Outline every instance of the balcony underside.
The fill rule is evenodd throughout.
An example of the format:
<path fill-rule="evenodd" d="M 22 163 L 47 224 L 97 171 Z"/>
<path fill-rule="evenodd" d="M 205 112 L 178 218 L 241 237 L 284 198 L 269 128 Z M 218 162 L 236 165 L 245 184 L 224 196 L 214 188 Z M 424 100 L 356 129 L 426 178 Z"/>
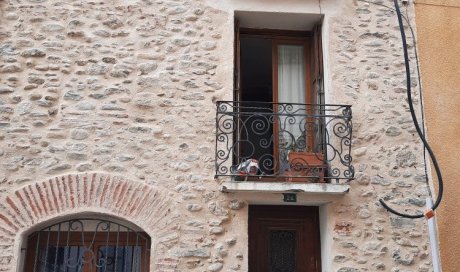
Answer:
<path fill-rule="evenodd" d="M 221 186 L 221 192 L 231 193 L 254 192 L 281 193 L 295 193 L 318 194 L 322 195 L 327 194 L 335 195 L 346 194 L 350 188 L 348 184 L 315 183 L 306 183 L 284 182 L 261 182 L 248 181 L 244 182 L 224 182 Z"/>

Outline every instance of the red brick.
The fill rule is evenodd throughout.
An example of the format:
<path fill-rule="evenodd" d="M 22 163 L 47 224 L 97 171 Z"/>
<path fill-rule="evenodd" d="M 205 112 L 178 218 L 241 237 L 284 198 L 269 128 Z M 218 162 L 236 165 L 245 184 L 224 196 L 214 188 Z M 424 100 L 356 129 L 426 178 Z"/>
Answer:
<path fill-rule="evenodd" d="M 19 228 L 12 222 L 11 221 L 9 218 L 4 215 L 5 214 L 0 213 L 0 220 L 4 221 L 8 226 L 16 231 L 18 231 Z"/>
<path fill-rule="evenodd" d="M 75 191 L 73 186 L 74 184 L 72 177 L 72 175 L 68 175 L 67 178 L 67 180 L 69 191 L 68 195 L 70 203 L 70 206 L 72 209 L 75 208 Z"/>
<path fill-rule="evenodd" d="M 38 216 L 38 212 L 35 206 L 32 202 L 32 200 L 29 194 L 26 189 L 27 188 L 23 188 L 23 190 L 22 190 L 29 205 L 29 207 L 32 211 L 35 217 L 36 218 L 40 217 Z"/>
<path fill-rule="evenodd" d="M 46 200 L 42 191 L 41 186 L 40 188 L 39 184 L 35 184 L 35 185 L 38 195 L 40 202 L 43 206 L 44 213 L 47 215 L 49 215 L 48 210 L 46 204 Z"/>
<path fill-rule="evenodd" d="M 17 206 L 12 199 L 8 196 L 6 198 L 6 202 L 10 207 L 11 209 L 16 215 L 18 217 L 24 222 L 27 220 L 25 218 Z"/>
<path fill-rule="evenodd" d="M 28 207 L 25 202 L 23 197 L 22 196 L 19 191 L 16 191 L 15 194 L 18 198 L 23 208 L 26 212 L 32 222 L 32 224 L 34 223 L 34 219 Z"/>
<path fill-rule="evenodd" d="M 103 207 L 104 206 L 103 203 L 106 197 L 107 192 L 109 187 L 110 179 L 110 177 L 107 177 L 104 179 L 102 191 L 100 195 L 99 196 L 99 206 Z"/>
<path fill-rule="evenodd" d="M 57 212 L 59 213 L 60 211 L 60 205 L 58 204 L 58 200 L 56 196 L 55 189 L 53 185 L 53 180 L 51 179 L 49 179 L 48 182 L 52 197 L 53 202 Z"/>

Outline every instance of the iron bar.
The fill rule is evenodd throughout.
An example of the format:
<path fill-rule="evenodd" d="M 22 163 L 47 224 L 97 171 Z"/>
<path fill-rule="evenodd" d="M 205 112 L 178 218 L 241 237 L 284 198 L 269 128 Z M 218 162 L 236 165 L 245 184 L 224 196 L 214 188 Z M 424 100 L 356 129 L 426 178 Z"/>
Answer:
<path fill-rule="evenodd" d="M 150 245 L 150 239 L 147 234 L 132 229 L 124 225 L 109 220 L 89 219 L 66 220 L 49 226 L 33 233 L 28 238 L 28 244 L 25 271 L 43 272 L 54 271 L 98 271 L 102 272 L 119 271 L 147 271 L 148 267 L 148 255 L 147 251 Z"/>

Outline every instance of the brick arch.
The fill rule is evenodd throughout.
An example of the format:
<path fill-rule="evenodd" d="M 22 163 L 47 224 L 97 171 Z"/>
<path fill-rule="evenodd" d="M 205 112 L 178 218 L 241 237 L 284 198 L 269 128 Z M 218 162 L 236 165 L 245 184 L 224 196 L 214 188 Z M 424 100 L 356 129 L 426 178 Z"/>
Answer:
<path fill-rule="evenodd" d="M 27 185 L 8 194 L 0 202 L 0 245 L 5 253 L 12 253 L 0 255 L 0 271 L 7 271 L 13 269 L 14 263 L 12 261 L 15 251 L 19 249 L 22 237 L 40 225 L 55 218 L 87 211 L 102 213 L 128 221 L 144 229 L 154 240 L 154 236 L 158 237 L 165 232 L 171 232 L 171 224 L 177 217 L 173 213 L 166 193 L 143 183 L 104 173 L 86 173 L 84 174 L 71 174 L 59 176 Z"/>

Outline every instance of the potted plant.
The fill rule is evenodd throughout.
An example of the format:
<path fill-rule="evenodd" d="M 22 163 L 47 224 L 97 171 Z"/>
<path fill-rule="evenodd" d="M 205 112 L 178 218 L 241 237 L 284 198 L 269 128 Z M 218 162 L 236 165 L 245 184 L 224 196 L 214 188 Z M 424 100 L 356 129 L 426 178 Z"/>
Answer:
<path fill-rule="evenodd" d="M 288 161 L 289 169 L 286 174 L 288 177 L 288 181 L 297 182 L 311 182 L 320 183 L 324 182 L 324 174 L 326 167 L 324 154 L 315 152 L 308 146 L 302 150 L 292 146 L 288 152 Z M 309 176 L 314 178 L 304 178 Z"/>

